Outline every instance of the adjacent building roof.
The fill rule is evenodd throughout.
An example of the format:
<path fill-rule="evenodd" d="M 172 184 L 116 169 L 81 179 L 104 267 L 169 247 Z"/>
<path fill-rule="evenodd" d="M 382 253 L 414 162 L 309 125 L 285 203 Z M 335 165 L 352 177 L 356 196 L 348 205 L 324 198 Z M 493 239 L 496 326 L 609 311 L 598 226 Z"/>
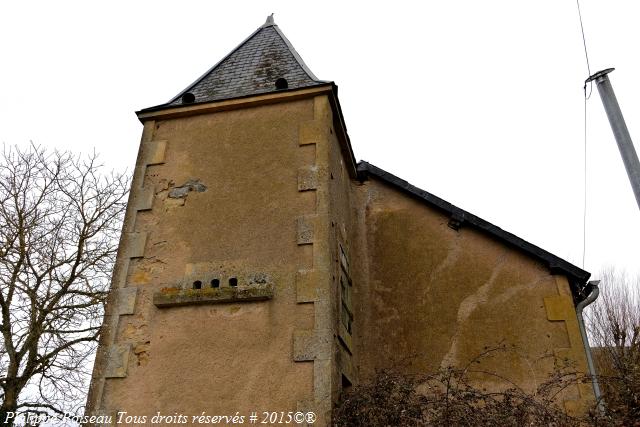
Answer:
<path fill-rule="evenodd" d="M 269 16 L 264 24 L 225 57 L 194 82 L 168 102 L 146 110 L 179 106 L 185 104 L 201 103 L 261 94 L 286 89 L 297 89 L 329 84 L 330 82 L 319 80 L 310 70 L 285 36 L 274 22 L 273 16 Z M 281 80 L 276 87 L 277 80 L 285 78 L 286 82 Z"/>
<path fill-rule="evenodd" d="M 364 180 L 371 176 L 380 180 L 412 196 L 449 215 L 451 219 L 449 224 L 453 229 L 465 226 L 471 226 L 525 252 L 532 257 L 541 261 L 549 268 L 552 273 L 560 273 L 566 275 L 569 279 L 576 299 L 582 299 L 581 290 L 587 283 L 590 273 L 564 260 L 525 240 L 494 225 L 489 222 L 462 209 L 426 191 L 412 185 L 406 181 L 365 161 L 360 161 L 357 167 L 360 179 Z"/>

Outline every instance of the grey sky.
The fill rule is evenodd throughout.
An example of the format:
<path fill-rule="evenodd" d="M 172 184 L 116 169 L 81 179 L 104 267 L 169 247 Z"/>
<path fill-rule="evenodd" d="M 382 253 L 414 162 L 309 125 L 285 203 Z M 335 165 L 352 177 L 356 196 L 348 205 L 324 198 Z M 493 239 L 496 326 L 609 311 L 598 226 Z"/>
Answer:
<path fill-rule="evenodd" d="M 325 2 L 273 1 L 217 2 L 208 1 L 2 2 L 0 10 L 0 141 L 11 144 L 36 143 L 51 147 L 99 152 L 109 168 L 133 168 L 141 130 L 133 111 L 166 102 L 224 56 L 275 12 L 275 21 L 319 79 L 335 80 L 356 157 L 370 162 L 580 266 L 582 262 L 583 171 L 583 82 L 587 74 L 575 1 L 466 1 L 380 2 Z M 639 273 L 640 216 L 598 95 L 596 91 L 588 102 L 588 190 L 586 270 L 596 273 L 603 265 L 615 265 Z M 640 74 L 636 43 L 640 38 L 640 4 L 634 0 L 581 1 L 592 72 L 616 66 L 611 78 L 633 139 L 640 141 L 640 87 L 634 78 Z"/>

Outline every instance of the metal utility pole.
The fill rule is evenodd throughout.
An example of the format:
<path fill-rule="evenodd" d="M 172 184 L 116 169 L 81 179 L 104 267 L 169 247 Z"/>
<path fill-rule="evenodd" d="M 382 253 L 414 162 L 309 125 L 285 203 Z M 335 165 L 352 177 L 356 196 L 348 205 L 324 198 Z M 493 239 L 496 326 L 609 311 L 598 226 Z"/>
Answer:
<path fill-rule="evenodd" d="M 615 68 L 609 68 L 598 72 L 588 78 L 584 84 L 595 81 L 619 149 L 639 208 L 640 208 L 640 163 L 614 92 L 610 81 L 607 75 Z"/>

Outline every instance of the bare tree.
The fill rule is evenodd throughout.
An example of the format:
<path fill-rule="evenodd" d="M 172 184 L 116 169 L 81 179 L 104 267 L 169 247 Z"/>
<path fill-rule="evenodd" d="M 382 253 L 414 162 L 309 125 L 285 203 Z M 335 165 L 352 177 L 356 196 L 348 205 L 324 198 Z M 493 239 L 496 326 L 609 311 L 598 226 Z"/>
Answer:
<path fill-rule="evenodd" d="M 8 413 L 32 414 L 74 412 L 82 407 L 90 367 L 101 325 L 105 301 L 128 191 L 128 177 L 117 173 L 104 174 L 95 154 L 84 157 L 65 152 L 48 152 L 43 148 L 32 145 L 26 149 L 4 146 L 0 158 L 0 334 L 0 423 L 5 421 Z"/>
<path fill-rule="evenodd" d="M 587 324 L 600 384 L 603 390 L 604 403 L 609 417 L 626 425 L 640 421 L 640 277 L 631 278 L 625 274 L 610 268 L 601 272 L 600 296 L 587 312 Z"/>

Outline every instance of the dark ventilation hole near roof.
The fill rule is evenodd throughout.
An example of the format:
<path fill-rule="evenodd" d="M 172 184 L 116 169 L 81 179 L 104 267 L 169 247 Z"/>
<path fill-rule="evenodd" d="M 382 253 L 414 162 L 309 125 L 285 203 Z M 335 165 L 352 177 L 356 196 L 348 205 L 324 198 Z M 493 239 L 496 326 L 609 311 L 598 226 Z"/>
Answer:
<path fill-rule="evenodd" d="M 198 280 L 199 281 L 194 281 L 193 284 L 193 289 L 201 289 L 202 285 L 202 282 Z"/>
<path fill-rule="evenodd" d="M 235 277 L 233 277 L 229 279 L 229 285 L 233 287 L 237 286 L 238 282 L 237 278 Z"/>
<path fill-rule="evenodd" d="M 220 280 L 218 279 L 212 279 L 211 282 L 211 287 L 214 288 L 218 288 L 220 285 Z"/>
<path fill-rule="evenodd" d="M 182 96 L 182 103 L 185 104 L 190 104 L 194 102 L 195 102 L 195 96 L 193 93 L 189 92 L 188 92 L 183 95 Z"/>
<path fill-rule="evenodd" d="M 284 78 L 278 78 L 275 83 L 275 84 L 277 90 L 287 89 L 288 87 L 288 83 L 286 79 Z"/>

